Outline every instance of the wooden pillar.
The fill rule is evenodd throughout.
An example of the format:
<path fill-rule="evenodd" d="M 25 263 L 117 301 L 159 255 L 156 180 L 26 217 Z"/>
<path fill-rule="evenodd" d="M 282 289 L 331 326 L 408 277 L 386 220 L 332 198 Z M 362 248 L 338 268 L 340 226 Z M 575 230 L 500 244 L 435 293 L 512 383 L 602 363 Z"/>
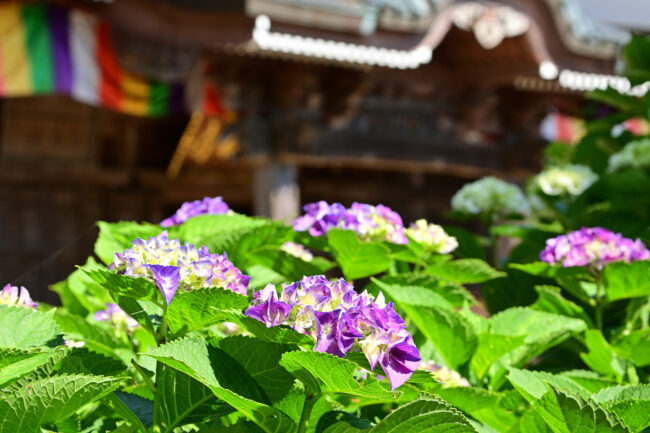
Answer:
<path fill-rule="evenodd" d="M 253 175 L 253 191 L 254 211 L 256 215 L 261 215 L 270 217 L 277 220 L 285 220 L 289 221 L 299 215 L 300 209 L 300 198 L 299 187 L 297 179 L 297 171 L 295 166 L 275 163 L 270 164 L 255 168 Z"/>

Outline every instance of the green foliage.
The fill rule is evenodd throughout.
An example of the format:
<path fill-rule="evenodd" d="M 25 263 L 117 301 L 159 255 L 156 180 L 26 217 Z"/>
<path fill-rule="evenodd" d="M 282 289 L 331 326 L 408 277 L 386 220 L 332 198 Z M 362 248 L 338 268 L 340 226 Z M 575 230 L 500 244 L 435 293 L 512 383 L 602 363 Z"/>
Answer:
<path fill-rule="evenodd" d="M 388 255 L 390 251 L 387 247 L 380 243 L 376 242 L 364 242 L 358 239 L 356 233 L 348 230 L 339 230 L 330 230 L 327 234 L 328 242 L 334 256 L 341 268 L 346 278 L 351 279 L 357 279 L 370 276 L 387 270 L 390 265 L 391 261 Z"/>
<path fill-rule="evenodd" d="M 461 259 L 458 260 L 432 266 L 425 269 L 429 274 L 462 284 L 469 283 L 480 283 L 503 277 L 507 274 L 495 270 L 482 260 L 476 259 Z"/>
<path fill-rule="evenodd" d="M 0 401 L 0 432 L 25 433 L 37 431 L 40 426 L 53 425 L 64 420 L 81 407 L 108 394 L 118 386 L 123 379 L 108 377 L 84 375 L 77 375 L 54 376 L 27 383 L 9 393 L 5 393 Z"/>
<path fill-rule="evenodd" d="M 54 314 L 54 310 L 44 313 L 28 308 L 0 305 L 0 347 L 6 347 L 24 349 L 55 344 L 61 332 L 53 318 Z"/>

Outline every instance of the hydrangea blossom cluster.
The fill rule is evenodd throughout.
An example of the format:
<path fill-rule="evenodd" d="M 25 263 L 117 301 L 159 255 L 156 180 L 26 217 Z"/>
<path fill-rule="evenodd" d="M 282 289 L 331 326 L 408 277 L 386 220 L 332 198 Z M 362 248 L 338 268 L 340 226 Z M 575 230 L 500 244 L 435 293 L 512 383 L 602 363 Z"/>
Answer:
<path fill-rule="evenodd" d="M 633 240 L 600 227 L 584 228 L 546 241 L 546 247 L 540 252 L 540 260 L 552 264 L 561 264 L 565 267 L 578 266 L 590 266 L 600 269 L 608 263 L 619 261 L 631 262 L 639 260 L 650 260 L 650 252 L 639 239 Z"/>
<path fill-rule="evenodd" d="M 484 214 L 489 215 L 525 214 L 529 212 L 529 203 L 524 194 L 518 186 L 490 176 L 465 185 L 452 197 L 451 204 L 454 211 L 465 214 L 474 215 Z"/>
<path fill-rule="evenodd" d="M 534 178 L 534 184 L 545 194 L 552 196 L 569 195 L 574 196 L 578 196 L 588 188 L 598 179 L 598 175 L 593 172 L 588 166 L 576 164 L 568 164 L 564 166 L 550 167 L 544 170 Z"/>
<path fill-rule="evenodd" d="M 406 244 L 408 240 L 405 235 L 401 217 L 387 206 L 379 205 L 375 206 L 356 202 L 348 209 L 339 203 L 329 204 L 324 201 L 308 204 L 303 207 L 306 214 L 297 218 L 294 224 L 294 230 L 299 231 L 308 230 L 312 236 L 321 236 L 334 227 L 356 231 L 364 240 L 386 240 L 393 243 Z"/>
<path fill-rule="evenodd" d="M 229 206 L 224 202 L 222 196 L 212 198 L 206 197 L 202 200 L 197 200 L 183 203 L 181 207 L 171 216 L 165 219 L 161 223 L 161 227 L 168 227 L 182 224 L 182 223 L 195 216 L 206 214 L 225 214 L 229 212 Z"/>
<path fill-rule="evenodd" d="M 38 303 L 33 302 L 31 298 L 29 293 L 25 287 L 19 287 L 8 284 L 0 291 L 0 305 L 18 306 L 36 309 L 38 307 Z"/>
<path fill-rule="evenodd" d="M 313 258 L 313 254 L 307 249 L 303 245 L 299 244 L 289 241 L 287 241 L 281 246 L 281 250 L 285 252 L 306 262 L 310 262 Z"/>
<path fill-rule="evenodd" d="M 643 168 L 650 167 L 650 139 L 645 139 L 628 143 L 622 150 L 610 156 L 608 164 L 608 172 L 616 172 L 626 168 Z"/>
<path fill-rule="evenodd" d="M 254 303 L 244 314 L 264 323 L 269 327 L 287 324 L 297 331 L 313 337 L 316 341 L 315 350 L 341 357 L 355 347 L 360 347 L 373 370 L 379 363 L 388 378 L 393 390 L 402 385 L 420 365 L 419 352 L 406 328 L 405 322 L 394 309 L 393 303 L 386 303 L 381 293 L 375 298 L 366 292 L 357 295 L 352 285 L 341 279 L 335 282 L 330 282 L 323 276 L 310 276 L 288 285 L 284 285 L 279 299 L 273 285 L 268 285 L 262 290 L 254 294 Z"/>
<path fill-rule="evenodd" d="M 247 289 L 250 277 L 245 275 L 228 260 L 227 255 L 211 254 L 205 245 L 199 248 L 191 244 L 182 244 L 176 239 L 169 240 L 167 230 L 145 241 L 138 238 L 132 242 L 132 248 L 126 250 L 122 253 L 116 253 L 114 261 L 108 268 L 120 274 L 135 277 L 142 277 L 152 280 L 162 292 L 168 305 L 179 288 L 186 291 L 201 287 L 221 287 L 243 295 L 247 295 Z"/>
<path fill-rule="evenodd" d="M 98 321 L 107 322 L 116 327 L 120 328 L 125 326 L 129 329 L 133 329 L 139 326 L 138 322 L 127 314 L 115 303 L 106 303 L 106 310 L 100 310 L 95 313 L 94 318 Z"/>
<path fill-rule="evenodd" d="M 455 250 L 458 246 L 458 243 L 455 237 L 448 235 L 441 226 L 429 223 L 424 219 L 419 219 L 408 228 L 405 230 L 406 234 L 430 251 L 439 254 L 448 254 Z"/>
<path fill-rule="evenodd" d="M 441 383 L 444 388 L 459 387 L 470 387 L 471 385 L 467 379 L 463 377 L 456 371 L 437 364 L 433 361 L 423 361 L 418 369 L 431 372 L 436 380 Z"/>

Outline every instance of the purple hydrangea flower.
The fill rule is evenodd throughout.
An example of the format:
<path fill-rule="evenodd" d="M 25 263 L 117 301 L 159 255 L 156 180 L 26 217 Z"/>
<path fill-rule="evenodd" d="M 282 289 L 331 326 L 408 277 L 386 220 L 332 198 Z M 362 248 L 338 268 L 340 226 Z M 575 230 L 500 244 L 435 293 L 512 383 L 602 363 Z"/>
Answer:
<path fill-rule="evenodd" d="M 181 207 L 171 216 L 161 222 L 161 226 L 168 227 L 182 224 L 182 223 L 195 216 L 206 214 L 225 214 L 229 212 L 229 206 L 224 202 L 222 196 L 212 198 L 206 197 L 202 200 L 197 200 L 183 203 Z"/>
<path fill-rule="evenodd" d="M 132 329 L 138 326 L 138 322 L 134 319 L 125 313 L 117 304 L 113 303 L 106 303 L 106 310 L 100 310 L 96 312 L 94 316 L 95 320 L 110 323 L 114 326 L 119 327 L 125 325 L 130 329 Z"/>
<path fill-rule="evenodd" d="M 146 278 L 154 282 L 164 295 L 166 303 L 169 305 L 174 296 L 179 289 L 186 291 L 201 287 L 221 287 L 246 296 L 250 277 L 244 274 L 229 261 L 226 255 L 211 254 L 205 245 L 198 250 L 193 244 L 182 244 L 176 239 L 169 239 L 167 232 L 162 233 L 145 241 L 141 239 L 137 239 L 132 242 L 132 247 L 121 253 L 116 253 L 115 258 L 109 269 L 123 275 Z"/>
<path fill-rule="evenodd" d="M 28 291 L 25 287 L 19 287 L 8 284 L 0 291 L 0 305 L 18 306 L 36 309 L 39 303 L 33 302 Z"/>
<path fill-rule="evenodd" d="M 320 236 L 333 228 L 352 230 L 358 233 L 363 240 L 385 240 L 393 243 L 402 244 L 408 243 L 401 217 L 389 208 L 382 205 L 374 206 L 355 202 L 348 210 L 340 203 L 329 204 L 324 201 L 312 203 L 303 206 L 306 214 L 296 219 L 294 223 L 294 231 L 308 231 L 313 236 Z"/>
<path fill-rule="evenodd" d="M 305 277 L 299 281 L 284 286 L 278 300 L 274 287 L 270 285 L 263 290 L 254 294 L 255 301 L 245 314 L 265 323 L 267 327 L 285 324 L 315 339 L 316 343 L 314 350 L 342 357 L 351 350 L 362 350 L 373 369 L 379 364 L 390 381 L 392 390 L 401 386 L 418 366 L 420 361 L 419 353 L 407 329 L 404 321 L 395 310 L 392 303 L 386 303 L 381 293 L 375 298 L 366 292 L 357 295 L 353 286 L 342 279 L 331 283 L 324 275 Z"/>
<path fill-rule="evenodd" d="M 619 261 L 631 262 L 639 260 L 650 260 L 650 252 L 639 239 L 633 240 L 600 227 L 584 228 L 546 241 L 546 247 L 540 252 L 540 260 L 552 264 L 561 264 L 565 267 L 580 266 L 590 266 L 599 270 L 609 263 Z"/>
<path fill-rule="evenodd" d="M 245 315 L 264 323 L 267 328 L 280 325 L 286 321 L 290 312 L 293 307 L 289 304 L 278 300 L 273 284 L 269 284 L 261 291 L 255 294 L 256 301 L 254 306 L 247 309 Z"/>

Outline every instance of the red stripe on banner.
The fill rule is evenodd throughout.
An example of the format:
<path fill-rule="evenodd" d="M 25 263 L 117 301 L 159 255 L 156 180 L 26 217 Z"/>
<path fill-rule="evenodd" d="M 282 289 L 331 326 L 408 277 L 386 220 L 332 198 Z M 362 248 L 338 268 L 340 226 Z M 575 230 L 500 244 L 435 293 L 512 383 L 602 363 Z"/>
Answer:
<path fill-rule="evenodd" d="M 108 24 L 104 21 L 100 21 L 97 27 L 97 55 L 100 68 L 100 76 L 99 95 L 101 103 L 111 108 L 118 110 L 122 108 L 124 97 L 122 90 L 122 71 L 116 59 L 110 38 Z"/>
<path fill-rule="evenodd" d="M 570 119 L 566 116 L 557 114 L 558 141 L 571 142 L 572 136 L 570 129 Z"/>

